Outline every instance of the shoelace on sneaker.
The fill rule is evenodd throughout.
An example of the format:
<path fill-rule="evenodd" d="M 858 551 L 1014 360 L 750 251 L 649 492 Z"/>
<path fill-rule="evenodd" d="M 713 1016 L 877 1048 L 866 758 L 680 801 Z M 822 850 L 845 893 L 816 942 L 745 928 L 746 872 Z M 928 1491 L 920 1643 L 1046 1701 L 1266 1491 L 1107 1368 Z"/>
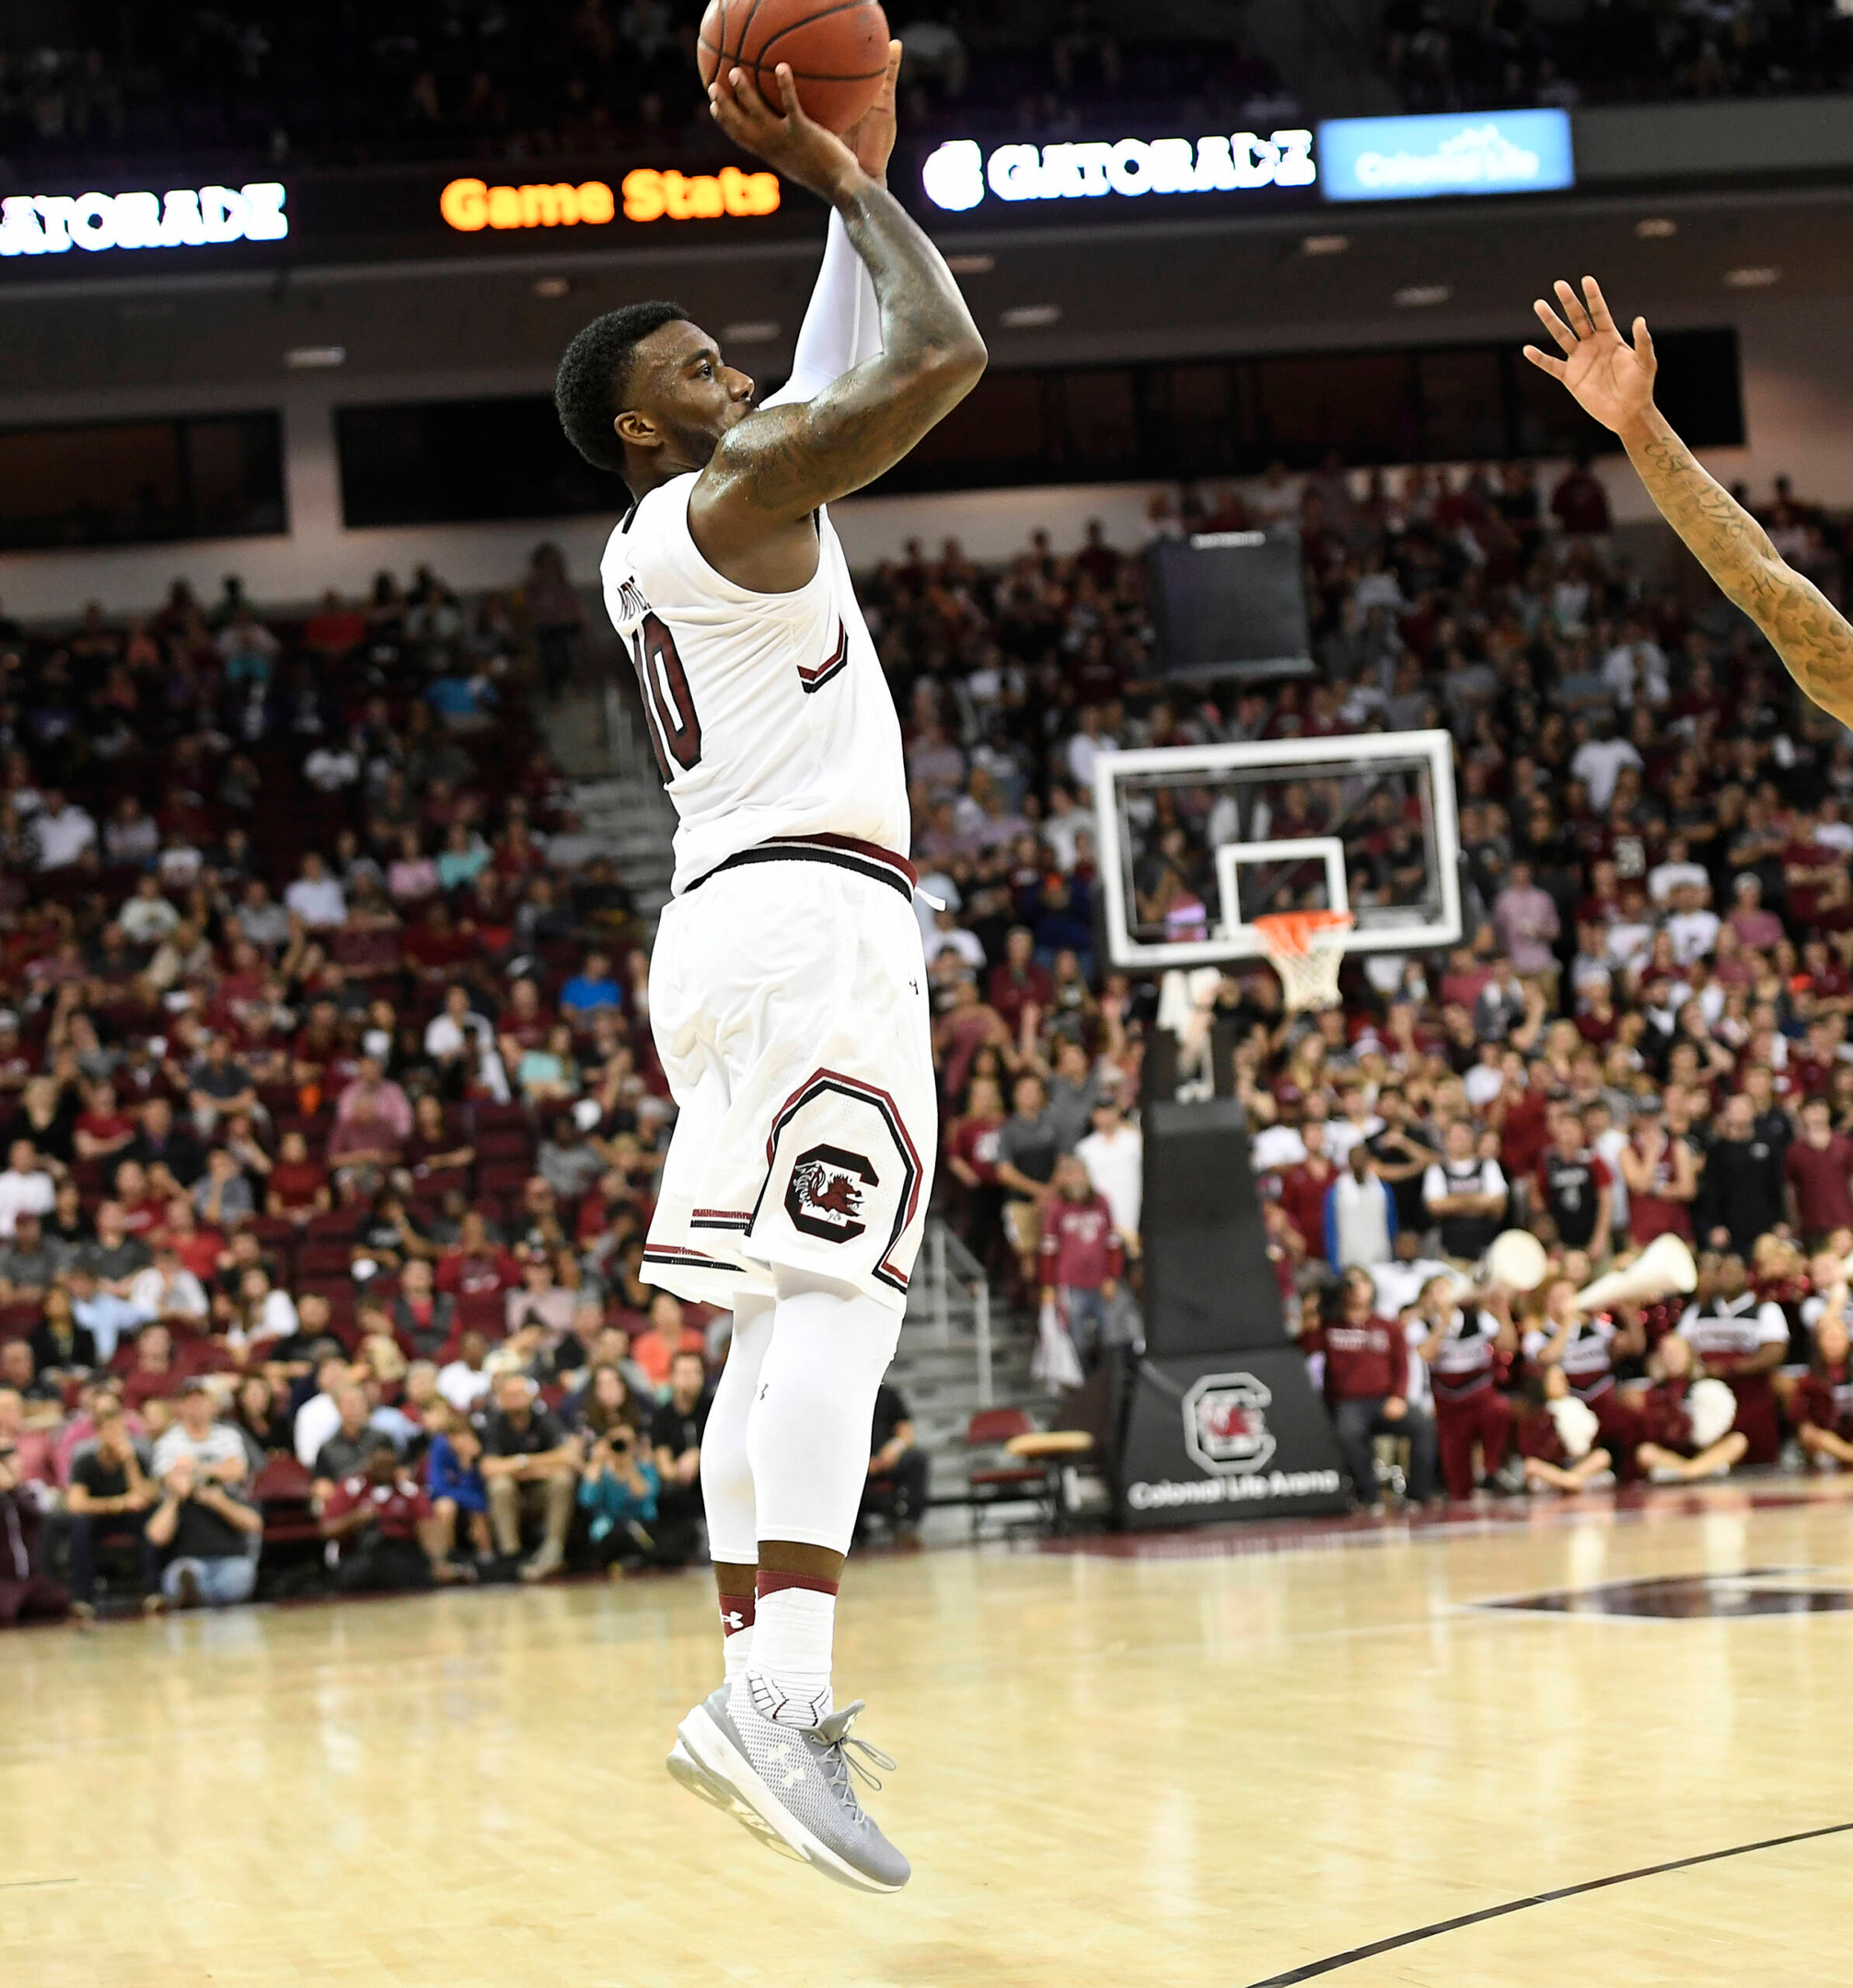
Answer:
<path fill-rule="evenodd" d="M 816 1728 L 823 1741 L 827 1774 L 833 1791 L 860 1815 L 860 1808 L 850 1778 L 852 1774 L 878 1792 L 885 1785 L 874 1768 L 894 1773 L 898 1765 L 895 1759 L 877 1748 L 851 1735 L 852 1723 L 865 1706 L 865 1701 L 855 1701 L 849 1706 L 831 1715 Z"/>

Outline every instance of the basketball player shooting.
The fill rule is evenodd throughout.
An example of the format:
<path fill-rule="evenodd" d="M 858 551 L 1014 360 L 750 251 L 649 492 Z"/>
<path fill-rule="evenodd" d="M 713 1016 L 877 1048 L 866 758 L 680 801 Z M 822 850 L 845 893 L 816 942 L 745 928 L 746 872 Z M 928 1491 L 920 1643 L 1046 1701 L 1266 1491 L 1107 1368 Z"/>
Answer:
<path fill-rule="evenodd" d="M 1595 279 L 1584 277 L 1581 298 L 1564 279 L 1553 285 L 1562 316 L 1541 297 L 1534 310 L 1564 356 L 1558 359 L 1529 344 L 1523 351 L 1528 361 L 1563 383 L 1585 411 L 1616 433 L 1659 509 L 1730 600 L 1756 623 L 1804 693 L 1843 723 L 1853 723 L 1853 628 L 1816 586 L 1785 562 L 1757 522 L 1700 466 L 1653 401 L 1657 360 L 1644 318 L 1635 318 L 1630 341 L 1621 337 Z"/>
<path fill-rule="evenodd" d="M 637 671 L 661 770 L 678 816 L 672 899 L 662 918 L 649 979 L 653 1034 L 679 1111 L 644 1258 L 655 1284 L 734 1312 L 733 1342 L 701 1442 L 701 1479 L 720 1595 L 726 1681 L 680 1725 L 670 1773 L 777 1849 L 865 1891 L 898 1890 L 910 1867 L 859 1805 L 851 1776 L 874 1751 L 850 1738 L 860 1704 L 836 1709 L 831 1679 L 835 1600 L 865 1479 L 875 1392 L 897 1346 L 937 1148 L 936 1101 L 899 723 L 825 506 L 893 466 L 972 388 L 987 352 L 941 255 L 885 189 L 900 46 L 892 42 L 884 97 L 841 138 L 805 115 L 789 66 L 778 65 L 776 110 L 735 67 L 709 86 L 712 116 L 728 137 L 831 204 L 826 254 L 786 387 L 766 402 L 678 305 L 637 302 L 586 326 L 563 356 L 555 396 L 566 433 L 589 462 L 623 477 L 634 500 L 601 563 L 608 609 Z"/>

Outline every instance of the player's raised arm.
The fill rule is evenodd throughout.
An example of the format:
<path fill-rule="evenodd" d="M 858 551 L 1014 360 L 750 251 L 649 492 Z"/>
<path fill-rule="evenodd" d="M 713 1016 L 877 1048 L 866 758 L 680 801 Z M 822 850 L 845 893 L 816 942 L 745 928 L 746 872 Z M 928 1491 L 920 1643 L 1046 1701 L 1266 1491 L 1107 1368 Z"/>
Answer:
<path fill-rule="evenodd" d="M 942 256 L 895 200 L 865 172 L 850 145 L 804 114 L 788 65 L 776 71 L 783 114 L 768 108 L 742 70 L 717 78 L 710 92 L 715 119 L 730 138 L 832 203 L 873 280 L 880 314 L 882 352 L 841 375 L 807 402 L 759 410 L 726 431 L 690 498 L 689 523 L 701 551 L 724 568 L 728 556 L 753 552 L 782 529 L 805 522 L 818 505 L 864 486 L 898 460 L 973 387 L 987 363 L 986 348 Z"/>
<path fill-rule="evenodd" d="M 1812 583 L 1789 566 L 1753 517 L 1701 467 L 1653 402 L 1656 356 L 1644 318 L 1634 319 L 1631 343 L 1620 336 L 1596 280 L 1585 276 L 1581 299 L 1564 279 L 1553 286 L 1563 316 L 1540 298 L 1535 311 L 1565 356 L 1558 359 L 1531 345 L 1523 349 L 1531 363 L 1560 380 L 1587 412 L 1616 433 L 1660 510 L 1727 596 L 1757 623 L 1796 681 L 1812 699 L 1843 722 L 1853 724 L 1853 628 Z"/>
<path fill-rule="evenodd" d="M 851 366 L 880 355 L 882 349 L 880 310 L 869 271 L 850 240 L 840 211 L 831 209 L 823 259 L 809 303 L 796 337 L 790 376 L 783 386 L 758 404 L 767 408 L 809 401 Z M 875 104 L 841 135 L 866 174 L 884 188 L 897 134 L 896 94 L 903 44 L 893 40 L 882 90 Z"/>

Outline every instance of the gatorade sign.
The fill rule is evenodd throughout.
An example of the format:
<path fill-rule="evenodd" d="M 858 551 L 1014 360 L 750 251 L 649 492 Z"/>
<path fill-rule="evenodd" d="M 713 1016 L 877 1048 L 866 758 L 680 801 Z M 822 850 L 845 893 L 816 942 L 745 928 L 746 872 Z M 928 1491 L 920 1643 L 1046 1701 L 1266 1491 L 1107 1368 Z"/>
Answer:
<path fill-rule="evenodd" d="M 1318 178 L 1311 130 L 1283 129 L 1263 135 L 1249 132 L 1187 138 L 1004 144 L 985 151 L 975 140 L 952 140 L 941 144 L 922 161 L 921 182 L 926 198 L 944 212 L 967 213 L 990 197 L 1009 202 L 1236 192 L 1313 186 Z"/>
<path fill-rule="evenodd" d="M 280 241 L 290 235 L 284 184 L 260 181 L 234 189 L 217 185 L 166 191 L 88 192 L 77 196 L 20 195 L 0 199 L 0 257 L 64 255 L 74 248 L 93 253 L 111 249 L 176 249 L 247 241 Z"/>

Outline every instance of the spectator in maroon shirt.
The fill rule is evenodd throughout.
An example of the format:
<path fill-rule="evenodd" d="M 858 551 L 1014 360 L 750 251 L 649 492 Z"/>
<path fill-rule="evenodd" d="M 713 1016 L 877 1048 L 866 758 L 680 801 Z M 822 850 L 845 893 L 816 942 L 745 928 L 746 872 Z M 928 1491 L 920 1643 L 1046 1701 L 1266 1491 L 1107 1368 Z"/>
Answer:
<path fill-rule="evenodd" d="M 1034 1005 L 1039 1016 L 1047 1016 L 1053 998 L 1052 980 L 1047 969 L 1033 960 L 1034 937 L 1027 927 L 1013 926 L 1006 938 L 1005 958 L 990 971 L 988 991 L 990 1006 L 1002 1018 L 1013 1037 L 1020 1032 L 1025 1008 Z"/>
<path fill-rule="evenodd" d="M 1853 1174 L 1853 1140 L 1834 1129 L 1830 1104 L 1824 1097 L 1811 1097 L 1801 1108 L 1801 1134 L 1788 1149 L 1783 1166 L 1791 1220 L 1812 1246 L 1836 1229 L 1853 1226 L 1853 1196 L 1848 1191 L 1849 1174 Z"/>
<path fill-rule="evenodd" d="M 1043 1303 L 1056 1305 L 1085 1370 L 1106 1328 L 1107 1308 L 1117 1294 L 1124 1266 L 1123 1250 L 1106 1200 L 1094 1189 L 1083 1162 L 1071 1152 L 1057 1160 L 1048 1197 L 1044 1206 L 1039 1255 Z"/>
<path fill-rule="evenodd" d="M 514 1255 L 490 1236 L 484 1218 L 473 1209 L 463 1218 L 457 1241 L 439 1255 L 435 1278 L 435 1289 L 462 1298 L 480 1298 L 498 1293 L 520 1282 L 521 1269 Z"/>
<path fill-rule="evenodd" d="M 1580 458 L 1552 493 L 1549 507 L 1566 534 L 1573 536 L 1602 536 L 1611 529 L 1611 512 L 1604 485 L 1592 474 L 1587 456 Z"/>
<path fill-rule="evenodd" d="M 1312 1349 L 1324 1351 L 1325 1390 L 1344 1462 L 1359 1501 L 1368 1511 L 1380 1509 L 1382 1496 L 1376 1474 L 1373 1441 L 1381 1433 L 1407 1438 L 1410 1445 L 1408 1496 L 1423 1503 L 1435 1496 L 1436 1439 L 1434 1422 L 1425 1410 L 1408 1404 L 1408 1345 L 1400 1323 L 1376 1315 L 1374 1282 L 1368 1271 L 1355 1266 L 1341 1280 L 1338 1315 L 1316 1334 Z"/>
<path fill-rule="evenodd" d="M 188 1377 L 188 1370 L 175 1358 L 173 1336 L 168 1325 L 156 1323 L 144 1326 L 134 1341 L 134 1363 L 122 1389 L 124 1406 L 133 1412 L 141 1409 L 148 1401 L 176 1399 L 182 1381 Z"/>
<path fill-rule="evenodd" d="M 330 661 L 342 657 L 365 639 L 368 625 L 358 609 L 343 604 L 338 592 L 330 588 L 323 595 L 319 609 L 307 623 L 303 631 L 304 645 Z"/>
<path fill-rule="evenodd" d="M 336 1544 L 336 1584 L 342 1592 L 378 1591 L 428 1587 L 434 1582 L 472 1579 L 473 1570 L 452 1565 L 445 1555 L 443 1533 L 429 1499 L 412 1474 L 402 1467 L 390 1435 L 376 1431 L 365 1439 L 363 1466 L 333 1484 L 321 1507 L 318 1524 L 323 1537 Z"/>
<path fill-rule="evenodd" d="M 1321 1119 L 1309 1116 L 1302 1127 L 1302 1137 L 1306 1151 L 1305 1160 L 1286 1169 L 1282 1173 L 1280 1197 L 1282 1208 L 1313 1254 L 1323 1256 L 1325 1246 L 1325 1200 L 1338 1171 L 1326 1149 L 1326 1123 Z"/>
<path fill-rule="evenodd" d="M 1777 944 L 1784 935 L 1780 919 L 1763 906 L 1763 882 L 1754 872 L 1744 871 L 1735 879 L 1733 906 L 1726 920 L 1740 945 L 1751 951 L 1764 951 Z"/>
<path fill-rule="evenodd" d="M 965 1113 L 949 1127 L 946 1137 L 947 1168 L 967 1192 L 968 1220 L 967 1242 L 981 1263 L 989 1264 L 1001 1235 L 1003 1191 L 997 1173 L 998 1136 L 1006 1121 L 1000 1088 L 993 1079 L 981 1077 L 970 1081 Z"/>

